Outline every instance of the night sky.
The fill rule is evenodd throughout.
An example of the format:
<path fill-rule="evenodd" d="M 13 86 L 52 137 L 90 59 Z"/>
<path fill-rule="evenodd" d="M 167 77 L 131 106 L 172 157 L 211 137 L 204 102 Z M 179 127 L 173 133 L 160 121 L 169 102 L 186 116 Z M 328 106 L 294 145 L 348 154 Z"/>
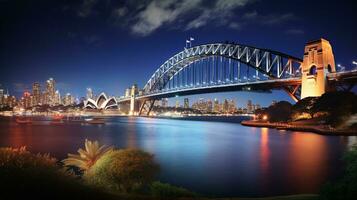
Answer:
<path fill-rule="evenodd" d="M 195 37 L 194 45 L 203 43 L 231 41 L 279 51 L 301 58 L 303 54 L 304 44 L 308 41 L 323 37 L 329 40 L 333 46 L 336 62 L 352 69 L 352 61 L 357 59 L 357 4 L 352 1 L 321 1 L 235 0 L 177 0 L 129 0 L 125 1 L 105 0 L 69 0 L 65 1 L 45 0 L 0 0 L 0 83 L 4 89 L 8 88 L 11 94 L 20 95 L 24 89 L 30 89 L 33 82 L 38 80 L 42 83 L 50 77 L 54 78 L 61 93 L 71 92 L 79 97 L 84 96 L 86 87 L 91 87 L 97 93 L 103 91 L 116 96 L 123 95 L 125 88 L 135 83 L 142 87 L 158 67 L 166 60 L 184 48 L 186 38 Z M 200 95 L 200 97 L 236 98 L 241 105 L 249 99 L 267 106 L 273 99 L 282 100 L 290 100 L 284 92 L 277 91 L 270 94 L 241 92 Z"/>

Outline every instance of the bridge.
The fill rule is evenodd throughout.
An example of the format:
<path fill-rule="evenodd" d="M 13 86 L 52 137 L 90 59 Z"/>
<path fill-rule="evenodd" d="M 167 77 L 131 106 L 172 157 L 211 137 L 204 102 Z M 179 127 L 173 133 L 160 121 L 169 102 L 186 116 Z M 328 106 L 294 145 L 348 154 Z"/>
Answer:
<path fill-rule="evenodd" d="M 165 98 L 180 96 L 218 92 L 237 91 L 260 91 L 265 92 L 274 89 L 279 89 L 284 90 L 294 101 L 310 96 L 320 96 L 327 91 L 339 89 L 350 90 L 357 81 L 357 70 L 340 72 L 336 72 L 334 57 L 330 43 L 325 38 L 306 43 L 303 60 L 274 50 L 233 43 L 216 43 L 200 45 L 185 49 L 171 57 L 160 66 L 153 74 L 147 82 L 143 89 L 138 90 L 134 85 L 130 91 L 130 95 L 117 99 L 118 103 L 130 103 L 130 114 L 137 110 L 139 115 L 148 115 L 152 109 L 155 101 Z"/>

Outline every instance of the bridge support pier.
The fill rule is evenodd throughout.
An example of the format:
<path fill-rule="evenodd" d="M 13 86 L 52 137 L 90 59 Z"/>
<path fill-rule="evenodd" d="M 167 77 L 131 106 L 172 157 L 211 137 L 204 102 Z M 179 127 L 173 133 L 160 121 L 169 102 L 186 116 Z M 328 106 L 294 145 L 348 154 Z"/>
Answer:
<path fill-rule="evenodd" d="M 301 65 L 302 78 L 301 99 L 308 97 L 315 97 L 320 96 L 326 92 L 333 89 L 332 86 L 327 85 L 327 74 L 332 72 L 336 72 L 335 65 L 334 57 L 331 45 L 327 40 L 321 38 L 321 39 L 307 43 L 305 47 L 304 54 L 303 62 Z"/>
<path fill-rule="evenodd" d="M 153 108 L 154 105 L 156 100 L 154 99 L 150 99 L 148 100 L 144 100 L 142 104 L 141 105 L 139 112 L 139 116 L 143 116 L 144 115 L 149 116 L 150 113 Z"/>

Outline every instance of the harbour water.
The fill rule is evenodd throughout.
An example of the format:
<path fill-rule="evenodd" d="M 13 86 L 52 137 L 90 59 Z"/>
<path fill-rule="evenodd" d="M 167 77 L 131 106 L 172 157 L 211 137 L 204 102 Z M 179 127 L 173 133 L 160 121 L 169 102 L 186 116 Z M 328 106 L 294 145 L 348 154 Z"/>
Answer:
<path fill-rule="evenodd" d="M 10 146 L 15 147 L 25 146 L 32 152 L 49 153 L 59 159 L 65 158 L 68 153 L 75 153 L 79 147 L 83 147 L 84 139 L 97 140 L 102 144 L 113 145 L 117 148 L 138 148 L 152 153 L 161 167 L 158 179 L 171 184 L 184 187 L 196 192 L 211 196 L 227 197 L 232 196 L 250 197 L 307 193 L 317 193 L 322 184 L 329 180 L 334 179 L 341 174 L 343 166 L 341 159 L 343 152 L 357 140 L 355 136 L 346 137 L 334 136 L 326 136 L 310 133 L 294 132 L 263 128 L 245 127 L 239 124 L 243 117 L 218 118 L 170 119 L 123 117 L 105 118 L 106 125 L 74 124 L 67 124 L 51 125 L 45 121 L 31 125 L 17 125 L 13 118 L 0 118 L 0 147 Z"/>

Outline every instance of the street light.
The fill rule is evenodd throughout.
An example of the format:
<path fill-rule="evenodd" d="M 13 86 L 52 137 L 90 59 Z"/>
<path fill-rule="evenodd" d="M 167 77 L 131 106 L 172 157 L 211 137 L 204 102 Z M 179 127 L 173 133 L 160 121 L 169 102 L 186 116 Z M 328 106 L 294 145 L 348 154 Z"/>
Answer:
<path fill-rule="evenodd" d="M 337 67 L 340 68 L 340 71 L 345 71 L 345 67 L 340 64 L 338 64 Z"/>
<path fill-rule="evenodd" d="M 356 65 L 356 70 L 357 68 L 357 61 L 352 61 L 352 64 L 355 65 Z"/>

